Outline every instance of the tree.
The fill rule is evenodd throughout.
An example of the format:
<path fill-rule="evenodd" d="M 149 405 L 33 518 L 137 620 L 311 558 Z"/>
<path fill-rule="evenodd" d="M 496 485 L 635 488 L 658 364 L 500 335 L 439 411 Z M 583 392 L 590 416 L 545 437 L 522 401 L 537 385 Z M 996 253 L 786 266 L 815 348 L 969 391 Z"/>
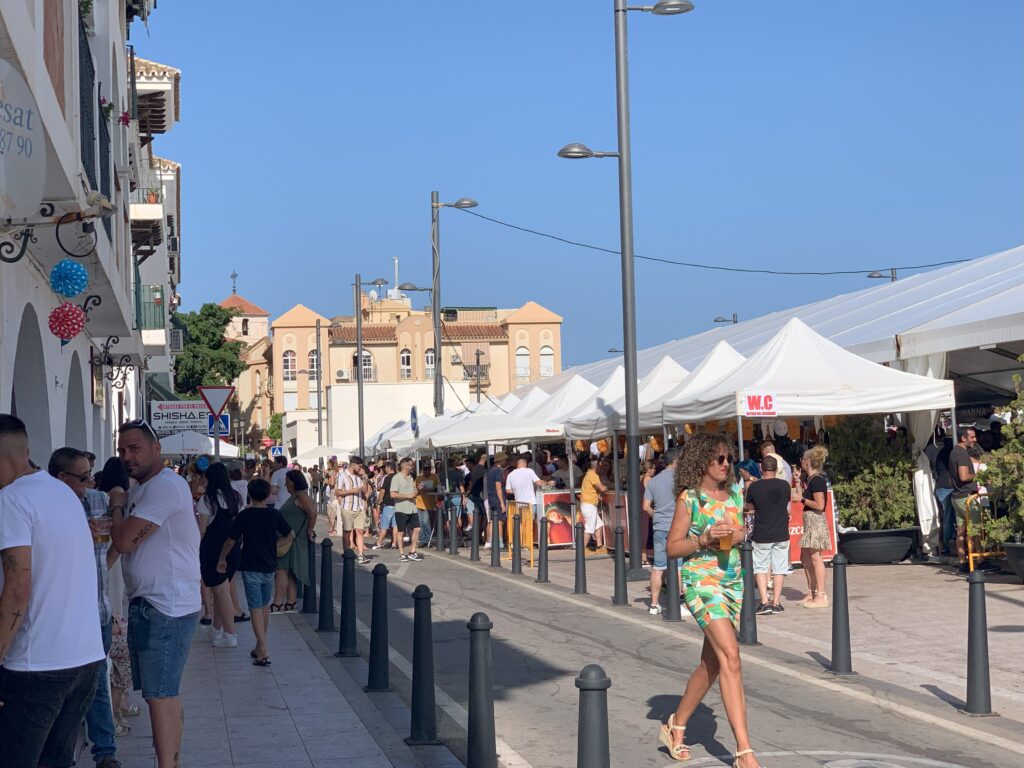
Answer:
<path fill-rule="evenodd" d="M 1019 375 L 1014 375 L 1013 380 L 1016 397 L 1009 404 L 1005 412 L 1010 421 L 1002 428 L 1003 445 L 982 459 L 987 468 L 978 474 L 978 482 L 986 487 L 995 511 L 986 517 L 984 535 L 989 545 L 1005 543 L 1010 537 L 1024 535 L 1024 393 Z M 1018 359 L 1024 362 L 1024 354 Z"/>
<path fill-rule="evenodd" d="M 282 435 L 282 427 L 283 413 L 275 413 L 271 415 L 266 431 L 267 436 L 277 442 L 280 442 Z"/>
<path fill-rule="evenodd" d="M 175 390 L 185 395 L 198 396 L 198 387 L 202 385 L 227 385 L 234 381 L 247 367 L 240 356 L 244 348 L 243 342 L 226 340 L 224 336 L 225 328 L 235 313 L 216 304 L 206 303 L 197 312 L 177 313 L 175 322 L 185 330 L 185 344 L 182 353 L 177 356 L 175 363 Z"/>

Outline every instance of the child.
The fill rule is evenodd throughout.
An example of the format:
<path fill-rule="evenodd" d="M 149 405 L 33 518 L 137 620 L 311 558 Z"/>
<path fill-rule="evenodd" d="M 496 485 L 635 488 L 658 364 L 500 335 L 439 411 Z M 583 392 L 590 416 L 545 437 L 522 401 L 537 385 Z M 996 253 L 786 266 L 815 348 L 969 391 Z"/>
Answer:
<path fill-rule="evenodd" d="M 294 532 L 278 511 L 267 503 L 271 490 L 270 483 L 263 479 L 254 479 L 248 483 L 249 506 L 241 511 L 232 523 L 227 539 L 222 548 L 217 566 L 219 572 L 224 573 L 227 569 L 226 559 L 237 541 L 241 541 L 242 547 L 238 570 L 241 574 L 257 644 L 250 654 L 256 667 L 270 665 L 267 642 L 269 608 L 273 595 L 278 546 L 279 540 L 282 547 L 290 546 L 295 537 Z"/>

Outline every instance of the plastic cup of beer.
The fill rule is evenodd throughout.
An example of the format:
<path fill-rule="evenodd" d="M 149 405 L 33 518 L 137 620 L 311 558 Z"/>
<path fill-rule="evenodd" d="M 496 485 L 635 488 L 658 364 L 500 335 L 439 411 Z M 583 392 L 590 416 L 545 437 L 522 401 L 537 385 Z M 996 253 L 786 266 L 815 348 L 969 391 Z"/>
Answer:
<path fill-rule="evenodd" d="M 733 543 L 733 533 L 731 529 L 728 534 L 719 538 L 719 546 L 721 551 L 727 551 L 731 550 Z"/>
<path fill-rule="evenodd" d="M 96 544 L 100 545 L 109 543 L 111 539 L 110 535 L 112 524 L 112 517 L 108 515 L 92 517 L 91 519 L 93 522 L 93 537 Z"/>

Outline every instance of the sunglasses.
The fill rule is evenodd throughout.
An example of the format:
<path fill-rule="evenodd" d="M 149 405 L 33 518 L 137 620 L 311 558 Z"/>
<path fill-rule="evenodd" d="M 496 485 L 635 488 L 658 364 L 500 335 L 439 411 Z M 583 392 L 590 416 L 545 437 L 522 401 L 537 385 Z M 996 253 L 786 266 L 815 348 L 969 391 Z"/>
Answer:
<path fill-rule="evenodd" d="M 719 466 L 725 464 L 732 465 L 734 462 L 734 457 L 730 455 L 723 455 L 718 456 L 715 460 Z"/>
<path fill-rule="evenodd" d="M 136 419 L 125 422 L 119 429 L 120 434 L 132 429 L 141 429 L 149 433 L 153 439 L 158 441 L 159 438 L 149 423 L 144 419 Z"/>
<path fill-rule="evenodd" d="M 91 478 L 90 473 L 78 474 L 67 471 L 62 473 L 76 479 L 83 483 L 87 483 Z"/>

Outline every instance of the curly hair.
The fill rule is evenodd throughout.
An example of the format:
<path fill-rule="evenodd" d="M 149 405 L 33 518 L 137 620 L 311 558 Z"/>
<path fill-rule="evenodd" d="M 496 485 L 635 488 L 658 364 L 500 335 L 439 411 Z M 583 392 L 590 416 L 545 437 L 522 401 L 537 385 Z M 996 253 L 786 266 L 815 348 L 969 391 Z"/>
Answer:
<path fill-rule="evenodd" d="M 709 464 L 718 454 L 720 448 L 725 447 L 727 452 L 732 451 L 730 440 L 722 433 L 699 433 L 688 438 L 682 449 L 676 464 L 674 483 L 674 491 L 677 496 L 685 490 L 695 490 L 699 488 L 701 480 Z"/>
<path fill-rule="evenodd" d="M 804 458 L 806 458 L 811 468 L 820 472 L 823 468 L 828 456 L 828 450 L 823 446 L 817 446 L 810 449 L 804 453 Z"/>

